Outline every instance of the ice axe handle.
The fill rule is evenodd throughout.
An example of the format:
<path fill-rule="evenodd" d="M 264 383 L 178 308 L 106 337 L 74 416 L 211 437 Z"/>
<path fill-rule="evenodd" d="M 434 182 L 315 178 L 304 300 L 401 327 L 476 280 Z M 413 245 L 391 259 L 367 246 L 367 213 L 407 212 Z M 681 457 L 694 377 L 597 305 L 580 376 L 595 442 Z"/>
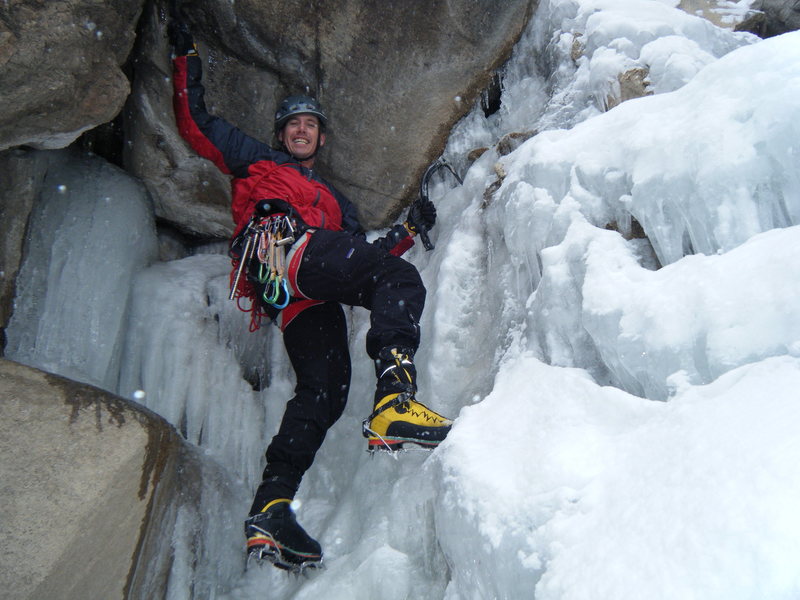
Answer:
<path fill-rule="evenodd" d="M 427 229 L 422 229 L 419 233 L 420 238 L 424 247 L 426 251 L 430 251 L 435 248 L 434 244 L 430 240 Z"/>

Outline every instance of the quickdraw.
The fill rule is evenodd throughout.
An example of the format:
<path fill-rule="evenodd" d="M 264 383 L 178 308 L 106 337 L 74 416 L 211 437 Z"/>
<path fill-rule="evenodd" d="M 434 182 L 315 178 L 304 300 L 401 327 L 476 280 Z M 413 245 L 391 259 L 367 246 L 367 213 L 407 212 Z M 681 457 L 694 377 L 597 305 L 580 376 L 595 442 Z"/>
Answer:
<path fill-rule="evenodd" d="M 250 264 L 254 259 L 258 261 L 257 281 L 264 286 L 263 301 L 279 309 L 283 309 L 288 305 L 290 298 L 289 286 L 285 276 L 285 248 L 295 242 L 295 229 L 290 218 L 285 215 L 271 215 L 264 217 L 253 217 L 244 232 L 244 248 L 235 277 L 232 283 L 229 299 L 234 299 L 242 273 L 250 269 Z"/>

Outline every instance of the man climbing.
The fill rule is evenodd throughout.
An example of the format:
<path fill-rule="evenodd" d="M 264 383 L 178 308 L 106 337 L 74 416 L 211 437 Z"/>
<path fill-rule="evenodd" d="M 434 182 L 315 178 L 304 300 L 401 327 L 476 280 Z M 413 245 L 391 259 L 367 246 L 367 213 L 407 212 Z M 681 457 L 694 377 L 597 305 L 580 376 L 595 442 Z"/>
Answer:
<path fill-rule="evenodd" d="M 174 18 L 168 27 L 174 52 L 174 109 L 180 133 L 198 154 L 213 161 L 224 173 L 232 175 L 232 211 L 237 230 L 230 249 L 242 268 L 236 281 L 237 293 L 254 299 L 254 319 L 265 313 L 282 329 L 285 347 L 296 375 L 295 395 L 287 403 L 280 427 L 266 450 L 266 467 L 244 527 L 249 555 L 295 571 L 322 563 L 321 547 L 297 522 L 290 504 L 327 431 L 343 413 L 350 385 L 350 363 L 345 317 L 340 303 L 370 309 L 370 328 L 366 338 L 367 353 L 375 362 L 377 382 L 372 411 L 362 427 L 370 449 L 396 450 L 409 442 L 433 449 L 450 431 L 451 421 L 416 401 L 416 374 L 413 357 L 420 340 L 419 323 L 427 293 L 415 267 L 399 256 L 414 244 L 414 235 L 434 225 L 437 211 L 429 201 L 413 205 L 404 224 L 395 225 L 385 236 L 369 244 L 352 204 L 313 169 L 317 153 L 325 145 L 328 120 L 317 100 L 306 96 L 290 96 L 279 105 L 274 118 L 276 148 L 249 136 L 222 119 L 207 113 L 201 81 L 202 66 L 186 24 Z M 257 274 L 258 262 L 268 255 L 273 275 Z M 275 244 L 253 251 L 254 240 L 277 240 Z"/>

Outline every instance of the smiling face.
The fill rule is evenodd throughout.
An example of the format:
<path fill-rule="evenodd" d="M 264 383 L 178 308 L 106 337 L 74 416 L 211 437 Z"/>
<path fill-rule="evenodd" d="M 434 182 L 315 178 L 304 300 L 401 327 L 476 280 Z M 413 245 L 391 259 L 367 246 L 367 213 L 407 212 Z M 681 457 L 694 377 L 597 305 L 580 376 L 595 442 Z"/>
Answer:
<path fill-rule="evenodd" d="M 290 154 L 304 164 L 308 161 L 312 162 L 317 150 L 325 144 L 325 134 L 321 132 L 319 119 L 315 115 L 307 114 L 300 114 L 291 117 L 277 136 L 279 140 Z"/>

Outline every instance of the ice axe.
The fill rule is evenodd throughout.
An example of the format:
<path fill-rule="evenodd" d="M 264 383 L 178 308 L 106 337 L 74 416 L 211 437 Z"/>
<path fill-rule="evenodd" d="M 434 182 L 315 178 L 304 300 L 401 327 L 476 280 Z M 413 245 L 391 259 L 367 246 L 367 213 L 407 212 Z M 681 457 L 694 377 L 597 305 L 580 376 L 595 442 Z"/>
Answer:
<path fill-rule="evenodd" d="M 456 179 L 460 186 L 464 182 L 461 178 L 449 163 L 443 158 L 439 158 L 430 165 L 426 170 L 420 183 L 419 198 L 414 202 L 421 203 L 429 201 L 428 188 L 429 182 L 434 173 L 442 168 L 446 168 Z M 419 233 L 421 239 L 426 252 L 435 248 L 428 235 L 428 228 L 423 226 Z"/>

